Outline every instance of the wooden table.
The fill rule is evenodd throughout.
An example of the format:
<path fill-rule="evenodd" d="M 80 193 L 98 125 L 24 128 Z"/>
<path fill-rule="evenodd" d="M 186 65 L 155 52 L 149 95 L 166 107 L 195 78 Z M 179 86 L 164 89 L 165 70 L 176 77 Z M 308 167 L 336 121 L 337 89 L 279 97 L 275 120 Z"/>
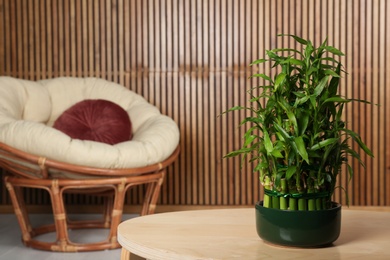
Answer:
<path fill-rule="evenodd" d="M 390 212 L 385 212 L 342 209 L 342 225 L 340 238 L 331 247 L 310 249 L 292 248 L 274 246 L 266 243 L 257 236 L 255 225 L 255 209 L 249 208 L 225 209 L 190 211 L 164 213 L 135 218 L 121 223 L 118 228 L 118 241 L 123 246 L 121 259 L 165 259 L 169 260 L 216 259 L 311 259 L 390 259 Z"/>

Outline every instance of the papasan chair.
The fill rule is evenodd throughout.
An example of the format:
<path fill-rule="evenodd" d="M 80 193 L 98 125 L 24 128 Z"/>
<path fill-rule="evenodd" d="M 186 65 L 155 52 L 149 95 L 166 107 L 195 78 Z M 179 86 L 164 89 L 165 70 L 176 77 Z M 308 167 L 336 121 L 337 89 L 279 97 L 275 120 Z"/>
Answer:
<path fill-rule="evenodd" d="M 22 240 L 26 246 L 43 250 L 67 252 L 104 250 L 121 247 L 116 238 L 118 225 L 121 221 L 126 191 L 131 187 L 138 185 L 146 185 L 141 215 L 154 213 L 167 167 L 173 163 L 179 154 L 179 131 L 176 123 L 170 118 L 161 114 L 157 108 L 149 103 L 141 96 L 115 83 L 95 78 L 79 78 L 65 77 L 36 81 L 31 81 L 7 77 L 0 77 L 0 168 L 5 169 L 4 181 L 9 193 L 22 233 Z M 64 202 L 65 193 L 87 194 L 102 196 L 105 206 L 102 220 L 74 221 L 69 219 Z M 54 223 L 32 228 L 25 204 L 23 192 L 24 188 L 44 189 L 50 194 Z M 68 229 L 106 228 L 110 231 L 105 241 L 89 243 L 76 243 L 69 240 Z M 39 240 L 37 236 L 56 231 L 56 240 L 51 242 Z"/>

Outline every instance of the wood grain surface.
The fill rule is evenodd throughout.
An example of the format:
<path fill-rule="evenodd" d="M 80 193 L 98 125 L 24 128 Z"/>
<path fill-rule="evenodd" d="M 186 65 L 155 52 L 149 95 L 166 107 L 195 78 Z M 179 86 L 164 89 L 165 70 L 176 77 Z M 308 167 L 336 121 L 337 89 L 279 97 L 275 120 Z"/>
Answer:
<path fill-rule="evenodd" d="M 388 223 L 390 212 L 367 211 L 342 209 L 342 220 L 340 237 L 330 247 L 312 248 L 297 248 L 272 245 L 259 238 L 256 232 L 255 217 L 255 209 L 235 209 L 188 211 L 157 214 L 144 217 L 133 218 L 120 224 L 118 228 L 118 240 L 122 246 L 122 260 L 132 259 L 133 254 L 148 259 L 170 260 L 231 259 L 314 259 L 388 259 L 390 255 L 389 245 L 390 241 L 390 227 Z"/>

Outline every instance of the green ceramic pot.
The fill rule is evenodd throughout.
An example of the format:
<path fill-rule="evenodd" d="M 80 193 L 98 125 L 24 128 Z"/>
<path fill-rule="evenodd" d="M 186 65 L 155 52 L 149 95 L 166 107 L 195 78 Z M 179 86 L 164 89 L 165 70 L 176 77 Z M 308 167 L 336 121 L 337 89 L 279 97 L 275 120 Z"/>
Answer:
<path fill-rule="evenodd" d="M 332 208 L 324 210 L 312 211 L 292 211 L 267 208 L 263 207 L 263 202 L 261 201 L 255 205 L 256 209 L 256 226 L 258 235 L 265 241 L 273 244 L 286 246 L 299 247 L 318 247 L 330 245 L 339 237 L 341 224 L 341 205 L 336 203 L 332 203 Z"/>

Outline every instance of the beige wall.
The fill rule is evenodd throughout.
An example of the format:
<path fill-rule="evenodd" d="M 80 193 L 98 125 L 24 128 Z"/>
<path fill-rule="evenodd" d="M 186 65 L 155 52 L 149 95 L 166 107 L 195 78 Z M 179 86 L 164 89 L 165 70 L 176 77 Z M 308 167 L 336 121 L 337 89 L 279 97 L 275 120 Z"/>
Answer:
<path fill-rule="evenodd" d="M 105 78 L 119 83 L 143 95 L 178 123 L 181 133 L 181 154 L 179 160 L 170 168 L 162 192 L 160 204 L 167 207 L 184 205 L 201 206 L 226 205 L 250 205 L 261 198 L 262 190 L 250 166 L 245 165 L 240 171 L 239 159 L 224 160 L 222 155 L 239 147 L 244 129 L 236 128 L 245 115 L 241 113 L 218 117 L 221 112 L 234 105 L 243 104 L 248 98 L 244 90 L 261 83 L 247 80 L 251 72 L 247 65 L 253 60 L 264 56 L 265 49 L 294 45 L 291 40 L 275 37 L 279 33 L 291 33 L 310 39 L 318 44 L 328 36 L 329 42 L 347 54 L 342 60 L 348 73 L 342 80 L 342 93 L 351 98 L 365 98 L 379 106 L 371 106 L 355 104 L 347 107 L 346 119 L 352 128 L 360 133 L 375 155 L 374 159 L 363 157 L 367 166 L 366 170 L 355 164 L 355 177 L 347 188 L 351 205 L 390 205 L 389 145 L 390 111 L 390 69 L 390 2 L 383 0 L 325 0 L 321 1 L 301 0 L 232 0 L 188 1 L 174 0 L 148 1 L 102 0 L 98 1 L 56 0 L 0 0 L 0 74 L 35 80 L 60 76 L 91 76 Z M 138 204 L 142 196 L 142 189 L 129 192 L 127 205 Z M 47 203 L 47 196 L 32 191 L 30 204 Z M 74 204 L 92 204 L 96 201 L 73 198 L 69 201 Z M 6 192 L 3 187 L 0 204 L 7 204 Z M 335 199 L 346 202 L 343 192 L 339 190 Z M 341 182 L 345 186 L 348 178 L 344 173 Z M 263 66 L 260 70 L 269 71 L 269 66 Z"/>

